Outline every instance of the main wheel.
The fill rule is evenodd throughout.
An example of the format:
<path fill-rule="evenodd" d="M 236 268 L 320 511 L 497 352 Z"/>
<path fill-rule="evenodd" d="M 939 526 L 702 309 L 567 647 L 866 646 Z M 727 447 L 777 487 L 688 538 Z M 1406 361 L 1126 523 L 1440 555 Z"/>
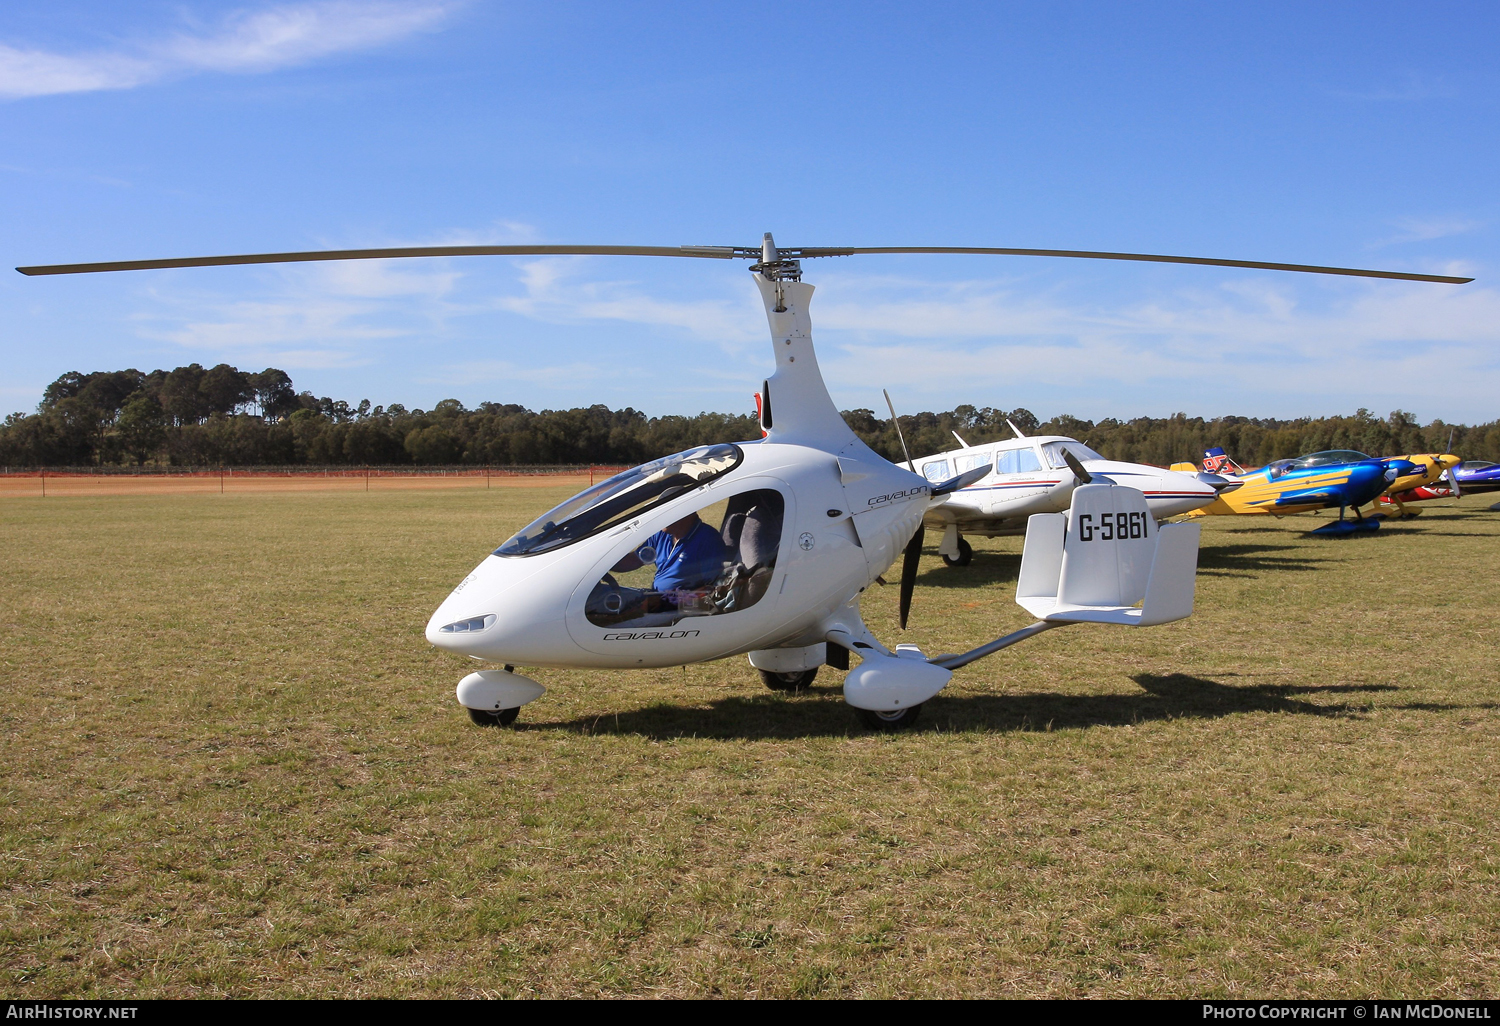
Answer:
<path fill-rule="evenodd" d="M 810 686 L 817 674 L 819 668 L 796 672 L 784 673 L 763 670 L 759 671 L 766 686 L 772 690 L 793 692 L 802 690 Z"/>
<path fill-rule="evenodd" d="M 515 722 L 521 708 L 516 707 L 494 711 L 490 711 L 468 708 L 469 717 L 474 724 L 481 726 L 507 726 Z"/>
<path fill-rule="evenodd" d="M 869 729 L 884 732 L 891 732 L 910 728 L 918 718 L 922 705 L 920 703 L 903 710 L 881 711 L 861 709 L 857 710 L 865 726 Z"/>
<path fill-rule="evenodd" d="M 972 560 L 973 551 L 971 545 L 961 537 L 958 541 L 958 554 L 954 558 L 943 553 L 942 558 L 945 564 L 950 567 L 959 567 L 968 566 Z"/>

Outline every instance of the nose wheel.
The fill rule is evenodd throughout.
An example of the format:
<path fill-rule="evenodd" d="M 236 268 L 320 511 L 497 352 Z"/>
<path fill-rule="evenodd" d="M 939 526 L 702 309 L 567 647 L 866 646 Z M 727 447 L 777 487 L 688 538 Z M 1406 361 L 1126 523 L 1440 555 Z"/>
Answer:
<path fill-rule="evenodd" d="M 471 720 L 474 724 L 481 726 L 508 726 L 515 722 L 518 717 L 520 707 L 491 711 L 469 708 L 468 712 Z"/>

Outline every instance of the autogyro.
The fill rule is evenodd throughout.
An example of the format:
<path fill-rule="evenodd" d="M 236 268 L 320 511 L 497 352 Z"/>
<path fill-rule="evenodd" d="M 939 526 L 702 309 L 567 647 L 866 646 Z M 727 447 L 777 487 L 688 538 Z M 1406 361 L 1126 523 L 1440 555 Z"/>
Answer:
<path fill-rule="evenodd" d="M 814 287 L 801 281 L 803 259 L 877 253 L 941 253 L 1046 256 L 1213 265 L 1451 283 L 1470 278 L 1252 261 L 1083 251 L 946 247 L 779 249 L 767 232 L 760 247 L 458 246 L 301 252 L 20 267 L 28 275 L 284 262 L 466 255 L 617 255 L 749 260 L 769 321 L 776 368 L 759 392 L 763 440 L 697 447 L 626 471 L 567 500 L 504 542 L 457 585 L 430 618 L 425 637 L 435 646 L 505 666 L 471 673 L 458 684 L 457 698 L 477 724 L 508 724 L 545 690 L 513 666 L 637 669 L 684 665 L 744 654 L 772 688 L 804 688 L 823 664 L 848 670 L 852 653 L 860 662 L 844 678 L 843 696 L 875 730 L 905 728 L 963 665 L 1058 626 L 1085 621 L 1147 627 L 1184 618 L 1192 612 L 1199 526 L 1157 523 L 1140 489 L 1089 479 L 1076 460 L 1068 463 L 1078 478 L 1066 512 L 1037 513 L 1028 519 L 1016 599 L 1037 622 L 966 653 L 927 656 L 911 644 L 887 648 L 865 626 L 859 608 L 863 592 L 904 553 L 900 582 L 900 619 L 907 620 L 929 509 L 991 471 L 988 464 L 937 482 L 877 455 L 850 431 L 828 394 L 814 352 L 808 308 Z"/>

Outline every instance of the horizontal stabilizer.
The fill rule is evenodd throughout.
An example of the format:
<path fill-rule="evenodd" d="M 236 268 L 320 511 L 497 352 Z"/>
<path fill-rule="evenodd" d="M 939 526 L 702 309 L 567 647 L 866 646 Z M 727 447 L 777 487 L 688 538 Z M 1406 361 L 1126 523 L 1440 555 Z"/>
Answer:
<path fill-rule="evenodd" d="M 1278 507 L 1307 505 L 1314 503 L 1322 503 L 1326 505 L 1341 505 L 1343 501 L 1342 493 L 1338 489 L 1332 488 L 1318 488 L 1281 493 L 1272 504 Z"/>
<path fill-rule="evenodd" d="M 1037 514 L 1029 518 L 1016 602 L 1045 622 L 1098 622 L 1147 627 L 1188 617 L 1192 612 L 1200 528 L 1196 523 L 1157 525 L 1140 490 L 1118 485 L 1096 484 L 1076 487 L 1067 514 Z"/>

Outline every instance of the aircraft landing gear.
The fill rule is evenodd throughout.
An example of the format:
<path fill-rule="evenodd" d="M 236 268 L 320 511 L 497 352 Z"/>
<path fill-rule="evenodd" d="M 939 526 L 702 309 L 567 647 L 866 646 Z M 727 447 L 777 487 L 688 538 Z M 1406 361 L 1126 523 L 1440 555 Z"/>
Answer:
<path fill-rule="evenodd" d="M 1355 520 L 1345 520 L 1345 507 L 1341 506 L 1338 520 L 1322 526 L 1312 531 L 1311 534 L 1321 536 L 1348 535 L 1358 532 L 1370 532 L 1378 529 L 1385 514 L 1377 514 L 1368 518 L 1363 515 L 1358 507 L 1354 507 Z"/>
<path fill-rule="evenodd" d="M 861 709 L 857 710 L 864 725 L 869 729 L 882 732 L 893 732 L 910 728 L 918 718 L 922 704 L 918 704 L 903 710 L 883 711 Z"/>
<path fill-rule="evenodd" d="M 764 670 L 759 671 L 766 686 L 774 691 L 794 692 L 803 690 L 810 686 L 819 671 L 815 668 L 794 672 L 780 672 Z"/>
<path fill-rule="evenodd" d="M 964 538 L 959 538 L 957 542 L 958 552 L 956 556 L 942 555 L 943 562 L 950 567 L 963 567 L 971 564 L 973 552 L 971 545 Z"/>
<path fill-rule="evenodd" d="M 515 722 L 520 710 L 518 706 L 493 712 L 470 708 L 468 709 L 469 717 L 474 724 L 481 726 L 508 726 Z"/>

